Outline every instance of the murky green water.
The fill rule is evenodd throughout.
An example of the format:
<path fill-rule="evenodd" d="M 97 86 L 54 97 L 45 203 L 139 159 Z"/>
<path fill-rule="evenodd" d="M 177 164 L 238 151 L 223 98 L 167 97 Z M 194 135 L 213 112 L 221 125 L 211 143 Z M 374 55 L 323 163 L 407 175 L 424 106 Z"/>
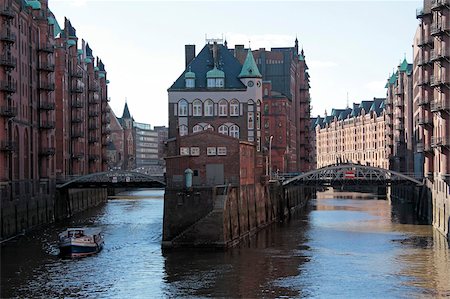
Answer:
<path fill-rule="evenodd" d="M 296 216 L 289 222 L 271 226 L 240 246 L 224 252 L 208 250 L 179 250 L 162 253 L 161 246 L 163 191 L 138 191 L 138 199 L 114 199 L 101 207 L 79 216 L 66 223 L 61 223 L 25 236 L 2 247 L 1 258 L 1 297 L 34 298 L 176 298 L 180 297 L 273 298 L 277 297 L 334 298 L 433 298 L 450 296 L 450 257 L 447 241 L 429 226 L 414 225 L 407 206 L 392 206 L 386 201 L 351 193 L 323 194 L 311 203 L 309 210 Z M 61 259 L 58 255 L 57 234 L 67 226 L 92 225 L 103 227 L 106 242 L 104 250 L 95 256 L 78 259 Z"/>

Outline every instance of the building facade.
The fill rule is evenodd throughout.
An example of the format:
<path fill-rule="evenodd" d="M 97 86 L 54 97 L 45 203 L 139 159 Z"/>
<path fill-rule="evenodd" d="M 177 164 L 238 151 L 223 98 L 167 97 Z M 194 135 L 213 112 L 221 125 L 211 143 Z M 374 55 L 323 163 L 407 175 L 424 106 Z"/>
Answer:
<path fill-rule="evenodd" d="M 423 172 L 427 179 L 427 184 L 432 191 L 433 205 L 433 224 L 448 237 L 450 222 L 450 0 L 424 0 L 422 7 L 417 10 L 416 15 L 420 22 L 414 40 L 414 99 L 415 105 L 414 116 L 415 138 L 418 143 L 416 153 L 419 157 L 423 157 Z"/>
<path fill-rule="evenodd" d="M 272 92 L 277 92 L 285 96 L 290 101 L 290 108 L 288 116 L 290 124 L 290 133 L 289 147 L 286 146 L 284 157 L 288 156 L 286 168 L 289 172 L 307 171 L 313 169 L 310 158 L 312 149 L 311 140 L 309 140 L 310 124 L 310 107 L 309 80 L 308 67 L 305 60 L 305 55 L 303 50 L 299 51 L 298 41 L 296 38 L 294 47 L 289 47 L 273 48 L 269 51 L 263 48 L 253 51 L 254 58 L 265 82 L 270 82 L 272 87 Z M 274 136 L 272 140 L 277 140 L 280 136 L 276 135 L 277 127 L 269 127 L 269 133 L 264 136 L 264 146 L 268 149 L 270 141 L 270 136 Z M 234 54 L 236 58 L 242 62 L 245 56 L 245 50 L 243 45 L 236 45 L 234 50 L 231 50 Z M 282 152 L 277 152 L 274 154 L 283 156 Z M 274 157 L 274 159 L 281 159 L 281 157 Z M 294 156 L 290 155 L 294 152 Z"/>
<path fill-rule="evenodd" d="M 330 116 L 318 117 L 315 124 L 316 130 L 317 168 L 340 163 L 355 163 L 389 169 L 389 155 L 386 150 L 387 146 L 386 132 L 385 130 L 387 117 L 385 112 L 384 99 L 375 99 L 372 101 L 364 101 L 359 104 L 353 104 L 353 108 L 339 109 L 333 109 Z"/>
<path fill-rule="evenodd" d="M 187 135 L 204 130 L 210 130 L 242 140 L 255 142 L 257 151 L 261 151 L 261 117 L 262 95 L 262 79 L 251 52 L 249 50 L 243 65 L 236 59 L 224 45 L 214 41 L 205 45 L 205 46 L 196 57 L 185 56 L 190 60 L 186 69 L 183 73 L 168 90 L 169 100 L 169 139 Z"/>
<path fill-rule="evenodd" d="M 77 175 L 82 175 L 106 170 L 108 166 L 106 155 L 110 131 L 110 110 L 108 102 L 106 72 L 103 64 L 99 58 L 95 61 L 91 48 L 82 40 L 78 49 L 78 39 L 75 29 L 69 20 L 65 19 L 64 29 L 60 32 L 56 40 L 55 56 L 56 62 L 56 71 L 55 75 L 56 85 L 56 141 L 57 145 L 56 162 L 56 172 L 58 176 Z"/>
<path fill-rule="evenodd" d="M 103 64 L 98 60 L 95 66 L 89 47 L 82 42 L 81 49 L 77 49 L 77 38 L 74 30 L 68 20 L 63 31 L 49 8 L 47 0 L 2 0 L 0 4 L 0 164 L 1 238 L 12 236 L 40 224 L 51 222 L 55 218 L 57 207 L 55 203 L 56 179 L 61 176 L 85 174 L 105 170 L 106 161 L 103 143 L 107 137 L 108 109 L 106 89 L 106 74 Z"/>

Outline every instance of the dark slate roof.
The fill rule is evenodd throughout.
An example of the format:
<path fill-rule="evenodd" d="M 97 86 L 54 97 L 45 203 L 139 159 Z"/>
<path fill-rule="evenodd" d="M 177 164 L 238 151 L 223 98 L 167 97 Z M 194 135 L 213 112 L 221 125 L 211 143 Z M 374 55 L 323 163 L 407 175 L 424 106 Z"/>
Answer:
<path fill-rule="evenodd" d="M 92 49 L 90 47 L 88 43 L 86 43 L 86 57 L 93 57 Z"/>
<path fill-rule="evenodd" d="M 97 67 L 98 67 L 100 71 L 105 71 L 105 67 L 102 61 L 102 60 L 97 57 Z"/>
<path fill-rule="evenodd" d="M 346 109 L 340 113 L 338 119 L 341 120 L 345 120 L 350 114 L 351 116 L 352 109 L 350 108 L 348 108 Z"/>
<path fill-rule="evenodd" d="M 64 28 L 65 26 L 64 31 L 61 32 L 62 37 L 72 37 L 76 37 L 76 30 L 72 25 L 70 21 L 66 18 L 65 17 Z M 69 36 L 66 36 L 66 31 L 68 35 Z"/>
<path fill-rule="evenodd" d="M 131 115 L 129 111 L 127 103 L 126 102 L 124 108 L 123 112 L 122 119 L 130 119 L 131 117 Z"/>
<path fill-rule="evenodd" d="M 369 112 L 371 107 L 373 103 L 373 101 L 362 101 L 360 105 L 361 108 L 365 110 L 365 113 L 368 113 Z"/>
<path fill-rule="evenodd" d="M 206 87 L 206 73 L 214 68 L 214 62 L 212 50 L 213 44 L 207 44 L 191 62 L 183 73 L 178 78 L 168 90 L 175 90 L 186 89 L 184 75 L 189 69 L 194 72 L 196 77 L 195 82 L 195 88 L 188 90 L 205 89 Z M 224 89 L 244 89 L 245 87 L 238 77 L 242 69 L 242 65 L 230 52 L 227 48 L 220 44 L 218 44 L 218 64 L 217 68 L 225 73 L 225 84 Z"/>

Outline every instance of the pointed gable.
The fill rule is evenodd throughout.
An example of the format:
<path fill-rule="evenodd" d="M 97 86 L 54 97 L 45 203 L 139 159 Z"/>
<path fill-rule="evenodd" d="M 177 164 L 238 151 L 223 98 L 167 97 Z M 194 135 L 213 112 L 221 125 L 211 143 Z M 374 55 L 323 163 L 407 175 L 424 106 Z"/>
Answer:
<path fill-rule="evenodd" d="M 130 119 L 131 117 L 131 115 L 128 108 L 127 102 L 126 101 L 123 112 L 122 119 Z"/>
<path fill-rule="evenodd" d="M 245 60 L 238 78 L 262 78 L 262 76 L 260 73 L 253 56 L 251 50 L 249 49 Z"/>

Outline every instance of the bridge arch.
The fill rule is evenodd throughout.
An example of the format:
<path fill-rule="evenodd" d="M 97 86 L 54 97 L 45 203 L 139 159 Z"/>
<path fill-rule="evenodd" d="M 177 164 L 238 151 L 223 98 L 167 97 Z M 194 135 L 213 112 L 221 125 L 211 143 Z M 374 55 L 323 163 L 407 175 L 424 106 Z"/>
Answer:
<path fill-rule="evenodd" d="M 355 183 L 370 182 L 388 183 L 397 182 L 406 182 L 420 186 L 424 183 L 410 176 L 394 171 L 376 167 L 349 163 L 351 164 L 340 164 L 327 166 L 301 174 L 283 182 L 283 186 L 295 185 L 300 183 L 311 184 L 323 184 L 337 182 L 351 182 Z"/>
<path fill-rule="evenodd" d="M 82 188 L 122 188 L 126 187 L 135 188 L 165 188 L 166 184 L 161 180 L 143 173 L 118 170 L 116 171 L 111 171 L 88 174 L 88 175 L 73 177 L 64 181 L 57 185 L 57 189 Z"/>

